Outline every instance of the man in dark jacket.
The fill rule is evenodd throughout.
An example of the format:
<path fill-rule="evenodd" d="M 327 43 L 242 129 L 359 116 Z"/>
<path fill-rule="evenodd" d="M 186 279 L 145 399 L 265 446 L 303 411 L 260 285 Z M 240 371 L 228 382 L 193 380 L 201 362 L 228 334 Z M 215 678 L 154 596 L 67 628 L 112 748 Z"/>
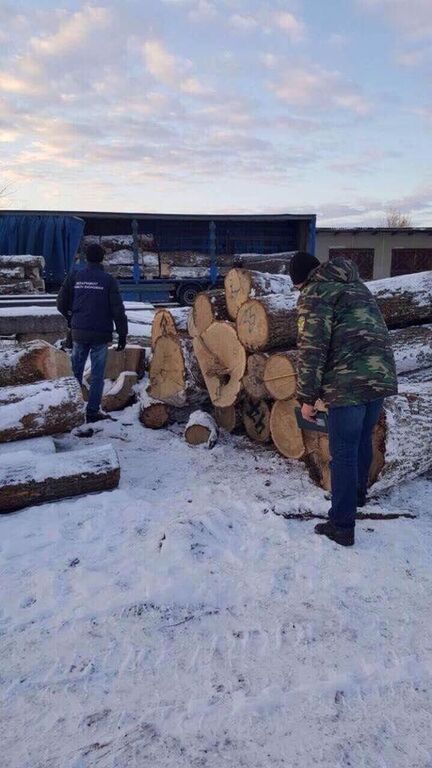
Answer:
<path fill-rule="evenodd" d="M 68 275 L 61 288 L 57 300 L 58 310 L 66 317 L 71 334 L 73 344 L 72 353 L 72 366 L 75 377 L 82 383 L 85 364 L 89 354 L 91 359 L 91 379 L 87 411 L 87 422 L 95 422 L 105 417 L 99 410 L 103 393 L 105 364 L 107 356 L 108 343 L 112 341 L 113 322 L 118 335 L 118 351 L 125 349 L 128 327 L 127 318 L 117 282 L 113 277 L 105 272 L 102 263 L 104 256 L 104 249 L 99 244 L 92 244 L 86 250 L 87 266 Z"/>
<path fill-rule="evenodd" d="M 345 546 L 353 545 L 356 508 L 365 505 L 369 471 L 372 458 L 372 432 L 381 412 L 384 398 L 397 393 L 397 381 L 394 359 L 388 331 L 380 311 L 370 291 L 360 279 L 356 265 L 348 259 L 339 257 L 322 264 L 308 253 L 298 253 L 291 259 L 290 272 L 293 283 L 301 292 L 298 304 L 298 370 L 297 397 L 302 406 L 302 416 L 309 421 L 316 416 L 315 403 L 319 397 L 328 407 L 329 442 L 330 446 L 332 499 L 328 522 L 316 526 L 315 531 Z"/>

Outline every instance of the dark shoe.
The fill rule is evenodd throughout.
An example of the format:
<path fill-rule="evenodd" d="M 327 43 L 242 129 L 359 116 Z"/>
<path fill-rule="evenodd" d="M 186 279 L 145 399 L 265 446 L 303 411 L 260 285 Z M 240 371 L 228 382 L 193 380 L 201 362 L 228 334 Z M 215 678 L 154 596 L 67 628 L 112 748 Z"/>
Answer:
<path fill-rule="evenodd" d="M 314 529 L 316 534 L 323 535 L 342 546 L 350 546 L 354 545 L 354 528 L 339 528 L 335 526 L 329 521 L 317 524 Z"/>
<path fill-rule="evenodd" d="M 87 411 L 86 416 L 86 423 L 95 423 L 100 421 L 105 420 L 111 419 L 111 417 L 101 411 L 96 412 L 94 411 Z"/>

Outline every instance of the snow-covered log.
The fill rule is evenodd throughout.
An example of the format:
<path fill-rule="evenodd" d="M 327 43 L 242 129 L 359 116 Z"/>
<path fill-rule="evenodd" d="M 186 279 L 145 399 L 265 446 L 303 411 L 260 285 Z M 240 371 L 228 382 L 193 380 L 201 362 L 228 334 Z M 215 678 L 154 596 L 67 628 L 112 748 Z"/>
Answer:
<path fill-rule="evenodd" d="M 28 280 L 23 280 L 12 283 L 6 284 L 0 284 L 0 295 L 33 294 L 38 292 L 34 285 L 32 281 Z"/>
<path fill-rule="evenodd" d="M 67 325 L 65 318 L 53 307 L 26 306 L 26 307 L 0 307 L 0 335 L 7 336 L 15 335 L 19 336 L 31 334 L 36 338 L 38 333 L 45 334 L 52 334 L 57 336 L 57 338 L 62 338 L 66 335 Z"/>
<path fill-rule="evenodd" d="M 43 379 L 54 379 L 72 375 L 70 360 L 66 353 L 43 341 L 33 341 L 0 350 L 0 387 L 31 383 Z"/>
<path fill-rule="evenodd" d="M 230 317 L 235 320 L 241 306 L 250 299 L 277 294 L 282 295 L 289 295 L 293 294 L 293 285 L 289 276 L 283 275 L 277 275 L 255 271 L 233 268 L 226 274 L 224 281 L 227 311 Z"/>
<path fill-rule="evenodd" d="M 187 405 L 199 405 L 207 400 L 208 396 L 200 370 L 192 348 L 192 341 L 188 338 L 182 338 L 178 336 L 168 335 L 159 337 L 156 342 L 149 369 L 150 384 L 148 388 L 148 393 L 150 397 L 167 403 L 176 407 L 183 407 Z"/>
<path fill-rule="evenodd" d="M 17 451 L 3 456 L 0 466 L 0 513 L 9 512 L 40 503 L 44 503 L 68 497 L 103 491 L 112 490 L 118 486 L 120 477 L 120 469 L 117 455 L 112 445 L 97 447 L 93 446 L 80 450 L 50 455 L 41 455 L 29 450 Z"/>
<path fill-rule="evenodd" d="M 49 436 L 44 436 L 42 437 L 32 438 L 25 440 L 0 444 L 0 463 L 3 456 L 18 451 L 22 451 L 24 450 L 33 452 L 36 455 L 43 455 L 54 454 L 56 450 L 55 442 L 53 438 Z"/>
<path fill-rule="evenodd" d="M 185 440 L 191 445 L 205 444 L 209 449 L 213 448 L 217 441 L 218 437 L 218 427 L 214 419 L 206 412 L 199 410 L 193 412 L 190 417 L 186 426 L 184 434 Z"/>
<path fill-rule="evenodd" d="M 112 382 L 112 386 L 104 393 L 102 400 L 102 409 L 107 412 L 121 410 L 135 401 L 134 386 L 136 385 L 138 378 L 136 373 L 132 371 L 123 371 L 116 380 Z"/>
<path fill-rule="evenodd" d="M 242 379 L 245 373 L 246 361 L 246 353 L 237 336 L 234 326 L 231 323 L 216 321 L 200 335 L 193 339 L 193 348 L 208 390 L 213 405 L 220 407 L 225 407 L 235 404 L 240 391 Z"/>
<path fill-rule="evenodd" d="M 367 285 L 377 302 L 388 328 L 402 327 L 432 321 L 432 270 L 420 273 L 404 275 L 368 282 Z"/>
<path fill-rule="evenodd" d="M 24 266 L 18 266 L 16 267 L 4 267 L 0 268 L 0 285 L 9 285 L 9 284 L 24 280 L 25 275 Z"/>
<path fill-rule="evenodd" d="M 144 390 L 140 395 L 139 402 L 139 420 L 146 428 L 155 429 L 160 429 L 172 423 L 178 423 L 182 424 L 187 422 L 193 409 L 190 405 L 182 408 L 177 408 L 168 404 L 150 397 Z"/>
<path fill-rule="evenodd" d="M 376 430 L 374 442 L 374 462 L 371 474 L 371 493 L 375 494 L 423 474 L 432 468 L 432 431 L 431 424 L 432 402 L 432 382 L 421 384 L 404 385 L 404 390 L 395 396 L 385 399 L 383 413 Z"/>
<path fill-rule="evenodd" d="M 396 367 L 398 374 L 403 374 L 432 366 L 432 325 L 424 325 L 420 326 L 413 326 L 390 331 L 391 340 L 395 357 Z"/>
<path fill-rule="evenodd" d="M 198 334 L 202 334 L 214 321 L 223 321 L 228 319 L 228 314 L 224 290 L 220 289 L 216 289 L 211 291 L 199 293 L 194 302 L 192 311 L 194 326 Z"/>
<path fill-rule="evenodd" d="M 22 386 L 6 387 L 0 388 L 0 443 L 45 435 L 49 435 L 67 432 L 82 424 L 85 418 L 85 406 L 80 387 L 75 378 L 70 377 L 47 381 L 43 381 Z"/>
<path fill-rule="evenodd" d="M 153 319 L 151 333 L 152 348 L 154 348 L 156 342 L 161 336 L 174 335 L 186 335 L 188 328 L 188 320 L 191 311 L 189 307 L 179 307 L 170 309 L 161 309 L 156 312 Z"/>

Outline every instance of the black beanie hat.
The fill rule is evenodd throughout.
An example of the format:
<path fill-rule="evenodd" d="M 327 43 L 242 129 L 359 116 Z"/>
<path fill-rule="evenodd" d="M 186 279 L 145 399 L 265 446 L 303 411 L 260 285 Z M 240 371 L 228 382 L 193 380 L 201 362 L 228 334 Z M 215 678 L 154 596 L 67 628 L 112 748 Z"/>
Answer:
<path fill-rule="evenodd" d="M 86 258 L 88 262 L 93 263 L 101 263 L 104 258 L 105 252 L 102 246 L 96 243 L 93 243 L 88 246 L 86 250 Z"/>
<path fill-rule="evenodd" d="M 299 285 L 305 282 L 311 271 L 320 265 L 320 261 L 314 256 L 306 252 L 296 252 L 289 263 L 289 274 L 294 285 Z"/>

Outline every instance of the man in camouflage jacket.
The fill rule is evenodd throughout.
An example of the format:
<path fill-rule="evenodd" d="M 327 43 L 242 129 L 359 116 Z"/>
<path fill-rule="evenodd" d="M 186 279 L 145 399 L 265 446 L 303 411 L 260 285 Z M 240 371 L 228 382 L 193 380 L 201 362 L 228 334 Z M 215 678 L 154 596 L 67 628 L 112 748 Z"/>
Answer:
<path fill-rule="evenodd" d="M 369 470 L 372 458 L 372 433 L 382 408 L 384 397 L 397 393 L 397 382 L 394 359 L 387 327 L 372 294 L 360 279 L 356 265 L 348 259 L 339 257 L 322 264 L 314 257 L 305 253 L 297 253 L 291 261 L 290 272 L 294 285 L 301 290 L 298 306 L 298 338 L 297 397 L 302 406 L 302 416 L 312 421 L 316 413 L 314 406 L 317 399 L 321 398 L 328 407 L 328 417 L 331 466 L 332 504 L 329 514 L 329 522 L 316 526 L 315 531 L 345 545 L 353 545 L 356 508 L 365 504 Z"/>

